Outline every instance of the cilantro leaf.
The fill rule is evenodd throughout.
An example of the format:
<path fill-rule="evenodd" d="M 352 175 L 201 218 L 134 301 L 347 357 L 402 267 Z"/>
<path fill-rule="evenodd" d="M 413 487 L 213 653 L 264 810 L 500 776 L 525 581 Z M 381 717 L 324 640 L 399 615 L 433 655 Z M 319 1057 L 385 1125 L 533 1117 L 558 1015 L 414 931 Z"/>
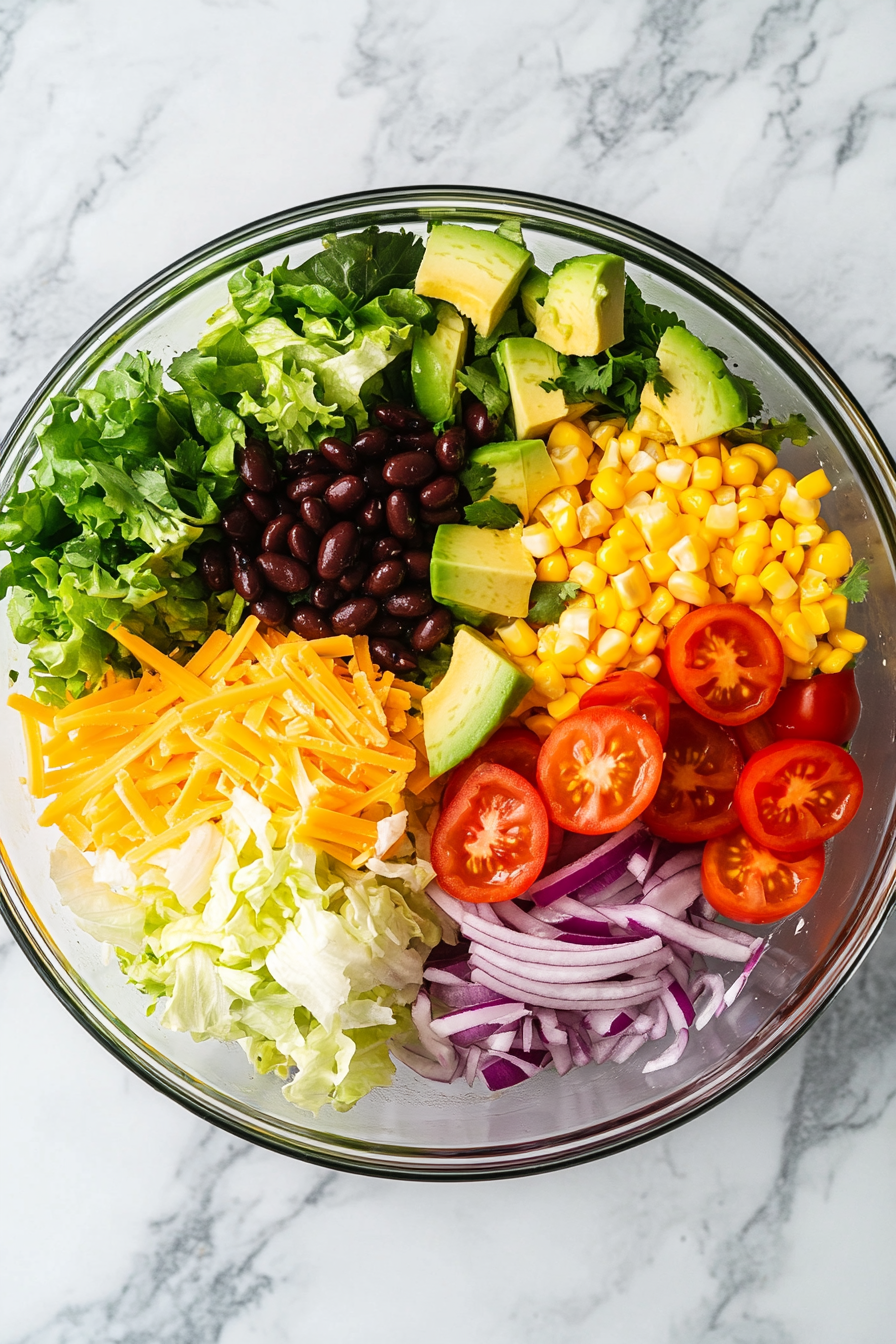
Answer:
<path fill-rule="evenodd" d="M 869 586 L 869 580 L 867 576 L 870 571 L 870 563 L 864 559 L 859 559 L 835 590 L 835 594 L 846 597 L 850 602 L 863 602 L 866 598 Z"/>
<path fill-rule="evenodd" d="M 557 622 L 566 604 L 578 594 L 581 585 L 570 581 L 560 582 L 536 581 L 533 585 L 530 597 L 531 605 L 526 619 L 541 624 L 552 624 Z"/>
<path fill-rule="evenodd" d="M 519 317 L 516 309 L 510 307 L 500 320 L 490 335 L 486 337 L 482 337 L 477 334 L 474 339 L 474 353 L 477 358 L 487 356 L 502 339 L 509 336 L 515 336 L 520 334 Z"/>
<path fill-rule="evenodd" d="M 447 671 L 451 660 L 452 652 L 452 646 L 442 642 L 427 654 L 418 656 L 418 662 L 419 671 L 423 674 L 423 685 L 428 689 L 432 689 L 434 682 L 441 679 Z"/>
<path fill-rule="evenodd" d="M 491 496 L 465 507 L 464 511 L 467 522 L 476 526 L 505 530 L 513 527 L 523 519 L 517 505 L 507 504 Z"/>
<path fill-rule="evenodd" d="M 491 359 L 482 359 L 468 366 L 457 375 L 457 383 L 485 405 L 490 418 L 501 420 L 509 404 L 509 394 L 501 387 L 495 367 Z"/>
<path fill-rule="evenodd" d="M 486 462 L 468 464 L 460 474 L 459 478 L 460 482 L 469 492 L 473 501 L 478 501 L 488 494 L 494 483 L 496 472 L 495 468 Z"/>
<path fill-rule="evenodd" d="M 726 437 L 737 443 L 756 443 L 778 452 L 784 440 L 789 440 L 796 446 L 804 446 L 817 432 L 807 424 L 804 414 L 793 413 L 785 420 L 778 420 L 771 418 L 766 425 L 746 425 L 729 431 Z"/>

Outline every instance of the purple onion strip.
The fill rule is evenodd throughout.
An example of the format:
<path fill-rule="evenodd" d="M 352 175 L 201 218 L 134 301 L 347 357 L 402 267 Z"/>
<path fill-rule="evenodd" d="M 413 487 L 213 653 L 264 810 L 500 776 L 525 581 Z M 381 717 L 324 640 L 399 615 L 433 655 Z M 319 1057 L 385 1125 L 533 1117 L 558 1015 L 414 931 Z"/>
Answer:
<path fill-rule="evenodd" d="M 637 846 L 639 839 L 645 832 L 641 821 L 635 821 L 601 845 L 575 861 L 562 867 L 545 877 L 538 879 L 527 891 L 526 896 L 540 906 L 546 906 L 558 898 L 572 893 L 580 889 L 587 883 L 627 859 Z"/>
<path fill-rule="evenodd" d="M 725 937 L 720 928 L 711 933 L 676 919 L 659 910 L 639 905 L 635 907 L 594 907 L 602 914 L 621 927 L 646 934 L 653 932 L 670 942 L 719 959 L 738 962 L 747 960 L 749 952 L 739 941 Z"/>
<path fill-rule="evenodd" d="M 679 1030 L 675 1040 L 662 1054 L 646 1063 L 641 1072 L 645 1074 L 669 1067 L 678 1062 L 687 1046 L 689 1035 L 689 1030 L 685 1027 Z"/>

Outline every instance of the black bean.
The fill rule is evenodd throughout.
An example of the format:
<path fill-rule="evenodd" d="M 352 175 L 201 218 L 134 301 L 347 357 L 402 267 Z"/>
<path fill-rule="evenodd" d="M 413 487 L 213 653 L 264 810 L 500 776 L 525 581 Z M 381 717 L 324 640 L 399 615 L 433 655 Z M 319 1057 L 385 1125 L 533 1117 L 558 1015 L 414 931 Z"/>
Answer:
<path fill-rule="evenodd" d="M 344 595 L 335 582 L 321 581 L 314 585 L 311 591 L 310 596 L 313 606 L 321 610 L 329 610 L 340 602 Z"/>
<path fill-rule="evenodd" d="M 247 541 L 256 538 L 259 532 L 259 524 L 243 503 L 239 503 L 222 516 L 223 529 L 228 537 L 235 541 Z"/>
<path fill-rule="evenodd" d="M 424 550 L 406 550 L 403 557 L 409 580 L 417 584 L 425 584 L 429 583 L 430 563 L 430 554 Z"/>
<path fill-rule="evenodd" d="M 317 536 L 321 536 L 329 529 L 331 522 L 331 512 L 323 500 L 312 497 L 305 497 L 299 505 L 300 518 Z"/>
<path fill-rule="evenodd" d="M 326 438 L 319 444 L 319 451 L 322 457 L 334 467 L 339 474 L 352 474 L 357 473 L 359 467 L 358 454 L 352 447 L 337 438 Z"/>
<path fill-rule="evenodd" d="M 288 549 L 295 558 L 304 564 L 311 565 L 315 564 L 319 545 L 319 540 L 315 533 L 303 522 L 294 522 L 289 530 L 287 538 Z"/>
<path fill-rule="evenodd" d="M 383 472 L 380 466 L 373 464 L 369 464 L 363 468 L 361 475 L 370 494 L 377 497 L 388 495 L 390 487 L 384 479 Z"/>
<path fill-rule="evenodd" d="M 377 533 L 385 527 L 385 513 L 382 500 L 374 497 L 367 500 L 358 510 L 355 517 L 358 526 L 366 533 Z"/>
<path fill-rule="evenodd" d="M 422 451 L 416 451 L 397 454 L 387 460 L 383 468 L 383 478 L 391 486 L 405 487 L 421 485 L 432 477 L 437 469 L 435 460 L 431 453 Z"/>
<path fill-rule="evenodd" d="M 384 604 L 385 610 L 391 615 L 399 619 L 415 618 L 427 615 L 433 610 L 433 600 L 429 593 L 421 588 L 404 588 L 392 594 Z"/>
<path fill-rule="evenodd" d="M 401 554 L 402 550 L 402 544 L 397 538 L 390 536 L 383 536 L 376 540 L 373 546 L 371 554 L 374 562 L 392 558 Z"/>
<path fill-rule="evenodd" d="M 441 475 L 422 487 L 418 495 L 421 506 L 424 510 L 436 511 L 450 507 L 455 504 L 460 488 L 458 480 L 453 475 Z"/>
<path fill-rule="evenodd" d="M 320 472 L 301 476 L 290 482 L 286 492 L 293 502 L 298 502 L 308 496 L 321 497 L 333 479 L 331 475 Z"/>
<path fill-rule="evenodd" d="M 381 458 L 387 455 L 390 445 L 390 440 L 386 430 L 380 427 L 375 427 L 364 430 L 354 438 L 352 446 L 355 452 L 363 458 L 368 460 Z"/>
<path fill-rule="evenodd" d="M 287 600 L 281 593 L 269 591 L 250 604 L 250 612 L 263 624 L 269 626 L 276 626 L 286 623 L 290 609 Z"/>
<path fill-rule="evenodd" d="M 296 606 L 293 610 L 290 624 L 293 631 L 307 639 L 325 638 L 332 635 L 332 628 L 328 620 L 312 607 L 306 604 Z"/>
<path fill-rule="evenodd" d="M 363 501 L 367 494 L 367 487 L 362 477 L 355 475 L 345 475 L 336 478 L 327 489 L 324 495 L 325 502 L 337 513 L 349 513 Z"/>
<path fill-rule="evenodd" d="M 436 607 L 432 613 L 422 618 L 415 626 L 410 637 L 411 648 L 419 652 L 428 652 L 446 639 L 450 632 L 452 624 L 451 614 L 445 607 Z"/>
<path fill-rule="evenodd" d="M 275 485 L 274 472 L 269 449 L 258 440 L 250 438 L 245 447 L 237 450 L 236 461 L 239 475 L 252 491 L 271 492 Z"/>
<path fill-rule="evenodd" d="M 375 618 L 379 610 L 377 602 L 368 597 L 350 598 L 333 610 L 330 617 L 334 632 L 338 634 L 356 635 L 361 633 Z"/>
<path fill-rule="evenodd" d="M 459 472 L 463 467 L 466 456 L 466 434 L 463 426 L 452 426 L 441 435 L 436 442 L 434 452 L 437 460 L 442 470 L 451 474 Z"/>
<path fill-rule="evenodd" d="M 261 540 L 261 551 L 286 554 L 288 550 L 288 536 L 291 529 L 294 525 L 294 517 L 290 514 L 282 514 L 273 519 L 265 528 Z"/>
<path fill-rule="evenodd" d="M 405 578 L 405 565 L 398 559 L 393 558 L 381 561 L 372 568 L 364 584 L 364 592 L 375 597 L 385 597 L 399 589 Z"/>
<path fill-rule="evenodd" d="M 431 428 L 429 421 L 418 412 L 397 403 L 386 403 L 375 408 L 374 416 L 380 425 L 393 432 L 411 434 L 423 432 Z"/>
<path fill-rule="evenodd" d="M 285 513 L 295 515 L 297 510 L 297 506 L 295 502 L 291 500 L 286 491 L 282 489 L 278 489 L 273 496 L 278 508 L 278 515 Z"/>
<path fill-rule="evenodd" d="M 295 477 L 307 474 L 319 467 L 320 459 L 318 454 L 313 450 L 303 450 L 298 453 L 288 455 L 286 459 L 285 474 L 290 477 Z"/>
<path fill-rule="evenodd" d="M 417 434 L 395 436 L 395 442 L 396 448 L 401 451 L 413 451 L 426 450 L 431 451 L 435 448 L 436 436 L 431 430 Z"/>
<path fill-rule="evenodd" d="M 361 586 L 368 572 L 369 565 L 365 558 L 353 565 L 341 575 L 338 581 L 340 588 L 346 592 L 352 592 Z"/>
<path fill-rule="evenodd" d="M 492 441 L 497 433 L 498 421 L 490 418 L 487 410 L 483 403 L 477 401 L 470 404 L 466 409 L 464 419 L 465 426 L 470 436 L 476 445 L 483 445 Z"/>
<path fill-rule="evenodd" d="M 417 524 L 417 503 L 406 490 L 398 489 L 389 494 L 386 501 L 386 519 L 390 532 L 395 536 L 404 541 L 409 541 L 416 532 Z"/>
<path fill-rule="evenodd" d="M 306 589 L 311 581 L 311 576 L 308 569 L 298 561 L 287 555 L 271 553 L 265 553 L 257 557 L 256 562 L 257 567 L 270 586 L 281 592 L 290 593 L 297 593 Z"/>
<path fill-rule="evenodd" d="M 386 670 L 399 674 L 413 670 L 417 665 L 417 660 L 413 653 L 403 647 L 393 639 L 377 637 L 370 639 L 369 647 L 370 656 L 375 663 Z"/>
<path fill-rule="evenodd" d="M 403 625 L 393 617 L 381 613 L 370 628 L 368 633 L 390 639 L 397 639 L 403 635 Z"/>
<path fill-rule="evenodd" d="M 246 601 L 251 602 L 261 597 L 265 586 L 260 573 L 254 561 L 244 553 L 240 552 L 235 560 L 231 570 L 234 590 Z"/>
<path fill-rule="evenodd" d="M 359 547 L 359 535 L 356 526 L 347 520 L 336 524 L 328 530 L 321 541 L 317 557 L 317 571 L 321 578 L 328 580 L 335 580 L 350 567 L 355 560 Z"/>
<path fill-rule="evenodd" d="M 224 547 L 220 543 L 213 541 L 209 541 L 203 546 L 200 556 L 199 571 L 208 588 L 215 592 L 228 591 L 232 586 L 227 557 Z"/>
<path fill-rule="evenodd" d="M 463 513 L 459 507 L 450 507 L 445 509 L 435 510 L 424 509 L 421 513 L 421 519 L 424 524 L 437 527 L 446 524 L 455 524 L 463 521 Z"/>
<path fill-rule="evenodd" d="M 263 525 L 269 523 L 279 512 L 273 495 L 257 491 L 248 491 L 243 497 L 243 503 L 255 519 Z"/>

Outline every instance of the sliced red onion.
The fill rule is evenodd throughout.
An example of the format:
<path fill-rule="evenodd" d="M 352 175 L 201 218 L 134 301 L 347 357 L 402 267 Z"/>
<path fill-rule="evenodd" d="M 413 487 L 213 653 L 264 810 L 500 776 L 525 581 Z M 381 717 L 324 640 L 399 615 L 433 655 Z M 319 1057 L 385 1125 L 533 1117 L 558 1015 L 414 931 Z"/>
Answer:
<path fill-rule="evenodd" d="M 570 918 L 582 919 L 591 924 L 605 923 L 605 921 L 600 921 L 591 908 L 570 897 L 560 897 L 547 907 L 533 911 L 533 917 L 548 925 L 558 925 Z"/>
<path fill-rule="evenodd" d="M 695 1007 L 704 994 L 708 995 L 705 1004 L 696 1010 L 695 1026 L 698 1031 L 702 1030 L 724 1005 L 725 986 L 721 974 L 705 971 L 697 974 L 691 980 L 690 991 Z"/>
<path fill-rule="evenodd" d="M 637 820 L 605 842 L 576 860 L 537 880 L 526 892 L 526 896 L 540 906 L 548 905 L 558 898 L 572 894 L 604 873 L 625 862 L 638 845 L 639 838 L 646 833 L 641 821 Z"/>
<path fill-rule="evenodd" d="M 432 991 L 432 996 L 452 1009 L 463 1009 L 472 1008 L 487 1002 L 511 1002 L 482 986 L 471 983 L 463 983 L 456 985 L 437 984 Z M 468 972 L 472 969 L 468 966 Z"/>
<path fill-rule="evenodd" d="M 549 924 L 525 911 L 513 901 L 509 901 L 495 904 L 497 911 L 504 922 L 518 931 L 525 933 L 542 940 L 550 940 L 558 938 L 558 932 Z"/>
<path fill-rule="evenodd" d="M 752 949 L 756 942 L 756 936 L 728 926 L 721 925 L 692 912 L 691 921 L 695 926 L 725 937 L 731 941 L 739 944 L 745 948 Z"/>
<path fill-rule="evenodd" d="M 473 1043 L 468 1050 L 465 1064 L 464 1077 L 469 1087 L 472 1087 L 476 1078 L 479 1064 L 482 1054 L 481 1048 L 477 1045 Z"/>
<path fill-rule="evenodd" d="M 612 1036 L 614 1037 L 602 1038 L 594 1041 L 592 1045 L 592 1058 L 595 1064 L 601 1065 L 606 1062 L 611 1058 L 612 1054 L 618 1043 L 619 1036 Z"/>
<path fill-rule="evenodd" d="M 459 924 L 470 907 L 467 903 L 458 900 L 450 896 L 434 880 L 427 888 L 427 894 L 433 902 Z"/>
<path fill-rule="evenodd" d="M 599 904 L 624 904 L 641 895 L 641 887 L 626 869 L 621 876 L 604 889 L 599 889 L 589 894 L 584 890 L 580 890 L 575 896 L 581 903 L 590 907 Z"/>
<path fill-rule="evenodd" d="M 507 1052 L 513 1047 L 517 1032 L 514 1026 L 493 1033 L 481 1042 L 482 1048 L 487 1051 L 500 1053 Z"/>
<path fill-rule="evenodd" d="M 649 1001 L 661 990 L 662 982 L 655 978 L 631 980 L 624 982 L 610 982 L 586 987 L 546 985 L 504 972 L 499 975 L 491 968 L 478 967 L 474 962 L 473 978 L 476 983 L 483 984 L 504 994 L 525 998 L 526 1003 L 535 1007 L 576 1008 L 585 1011 L 595 1007 L 614 1005 L 619 1008 L 625 1008 Z"/>
<path fill-rule="evenodd" d="M 531 1073 L 524 1062 L 505 1055 L 485 1055 L 485 1061 L 479 1065 L 479 1071 L 490 1091 L 502 1090 L 525 1081 L 538 1070 L 532 1067 Z"/>
<path fill-rule="evenodd" d="M 634 1019 L 626 1012 L 619 1012 L 615 1009 L 595 1009 L 585 1015 L 585 1023 L 588 1029 L 598 1036 L 605 1037 L 616 1035 L 633 1025 Z"/>
<path fill-rule="evenodd" d="M 656 933 L 668 941 L 701 953 L 706 956 L 737 962 L 746 961 L 750 952 L 737 940 L 726 937 L 730 930 L 717 928 L 711 933 L 672 917 L 661 911 L 641 905 L 630 907 L 594 907 L 602 914 L 622 928 L 647 935 L 650 931 Z"/>
<path fill-rule="evenodd" d="M 635 1033 L 619 1037 L 609 1057 L 612 1062 L 624 1063 L 640 1049 L 647 1041 L 647 1036 Z"/>
<path fill-rule="evenodd" d="M 523 963 L 560 968 L 571 967 L 588 969 L 611 965 L 620 965 L 663 950 L 662 940 L 656 935 L 629 941 L 609 940 L 599 945 L 584 945 L 577 943 L 539 943 L 535 940 L 525 943 L 516 943 L 479 931 L 471 943 L 471 952 L 478 948 L 489 949 Z"/>
<path fill-rule="evenodd" d="M 591 1049 L 590 1040 L 586 1045 L 583 1037 L 576 1025 L 569 1025 L 567 1029 L 569 1047 L 572 1058 L 572 1062 L 575 1067 L 583 1067 L 591 1062 Z"/>
<path fill-rule="evenodd" d="M 471 1029 L 480 1030 L 481 1035 L 489 1034 L 501 1026 L 518 1022 L 528 1011 L 525 1005 L 493 998 L 490 1002 L 471 1008 L 452 1011 L 432 1021 L 430 1030 L 441 1040 L 452 1038 Z M 468 1044 L 465 1040 L 459 1044 Z"/>
<path fill-rule="evenodd" d="M 684 1026 L 678 1033 L 674 1042 L 659 1056 L 647 1062 L 642 1069 L 642 1073 L 646 1074 L 669 1067 L 678 1062 L 687 1046 L 689 1035 L 688 1029 Z"/>
<path fill-rule="evenodd" d="M 742 973 L 725 994 L 724 999 L 725 1006 L 730 1007 L 736 1000 L 744 988 L 750 975 L 766 950 L 766 945 L 763 939 L 757 937 L 754 941 Z"/>
<path fill-rule="evenodd" d="M 421 989 L 411 1010 L 412 1019 L 417 1030 L 422 1049 L 420 1053 L 393 1041 L 390 1046 L 391 1052 L 416 1072 L 433 1081 L 450 1082 L 454 1076 L 457 1064 L 457 1054 L 452 1044 L 436 1035 L 432 1029 L 430 1000 L 425 991 Z"/>
<path fill-rule="evenodd" d="M 674 978 L 684 989 L 688 988 L 690 977 L 690 968 L 685 962 L 682 956 L 673 953 L 668 964 L 669 971 Z M 682 953 L 687 950 L 681 949 Z"/>
<path fill-rule="evenodd" d="M 658 909 L 676 918 L 681 918 L 702 892 L 700 868 L 691 866 L 683 869 L 656 883 L 645 894 L 640 905 Z"/>
<path fill-rule="evenodd" d="M 714 922 L 718 917 L 717 913 L 705 898 L 701 895 L 695 902 L 692 908 L 691 913 L 692 918 L 701 918 L 708 922 Z"/>
<path fill-rule="evenodd" d="M 426 979 L 441 985 L 462 985 L 468 982 L 469 976 L 469 968 L 466 956 L 463 961 L 452 964 L 450 969 L 442 965 L 431 966 L 427 964 L 423 973 Z"/>
<path fill-rule="evenodd" d="M 636 958 L 616 960 L 602 964 L 565 964 L 525 961 L 477 942 L 471 949 L 471 966 L 481 965 L 492 968 L 498 973 L 508 972 L 525 979 L 531 979 L 544 984 L 567 985 L 585 985 L 610 980 L 622 974 L 646 976 L 657 973 L 668 966 L 673 954 L 670 948 L 664 947 Z"/>
<path fill-rule="evenodd" d="M 665 860 L 647 880 L 643 882 L 643 886 L 645 897 L 657 886 L 682 871 L 695 867 L 699 868 L 702 862 L 703 846 L 686 846 Z"/>
<path fill-rule="evenodd" d="M 648 875 L 651 857 L 655 853 L 658 847 L 657 839 L 649 834 L 649 832 L 645 832 L 638 839 L 637 843 L 627 861 L 626 866 L 630 874 L 642 885 Z"/>
<path fill-rule="evenodd" d="M 665 987 L 660 997 L 669 1015 L 669 1019 L 674 1030 L 679 1032 L 682 1028 L 689 1027 L 694 1021 L 695 1015 L 693 1005 L 686 990 L 672 978 L 668 971 L 662 971 L 659 976 L 665 983 Z"/>

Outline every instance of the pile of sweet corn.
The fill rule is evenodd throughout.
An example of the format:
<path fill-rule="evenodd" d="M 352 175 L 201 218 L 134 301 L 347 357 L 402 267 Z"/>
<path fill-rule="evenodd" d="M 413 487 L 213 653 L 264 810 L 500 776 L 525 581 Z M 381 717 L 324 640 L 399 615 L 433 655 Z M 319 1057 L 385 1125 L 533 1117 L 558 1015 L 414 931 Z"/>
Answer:
<path fill-rule="evenodd" d="M 798 480 L 778 464 L 774 452 L 758 444 L 731 445 L 718 437 L 680 448 L 665 423 L 652 411 L 642 409 L 630 430 L 621 419 L 561 422 L 552 429 L 547 447 L 562 484 L 541 499 L 521 539 L 536 561 L 538 580 L 578 583 L 579 591 L 556 623 L 536 629 L 521 618 L 503 625 L 497 632 L 507 650 L 534 681 L 533 688 L 517 712 L 542 737 L 577 709 L 582 694 L 613 670 L 628 667 L 656 677 L 666 635 L 694 607 L 727 601 L 744 604 L 766 621 L 783 643 L 786 678 L 809 678 L 816 669 L 829 674 L 842 670 L 867 641 L 846 626 L 848 601 L 833 591 L 854 564 L 849 541 L 842 532 L 830 530 L 820 515 L 821 500 L 833 487 L 821 468 Z"/>

